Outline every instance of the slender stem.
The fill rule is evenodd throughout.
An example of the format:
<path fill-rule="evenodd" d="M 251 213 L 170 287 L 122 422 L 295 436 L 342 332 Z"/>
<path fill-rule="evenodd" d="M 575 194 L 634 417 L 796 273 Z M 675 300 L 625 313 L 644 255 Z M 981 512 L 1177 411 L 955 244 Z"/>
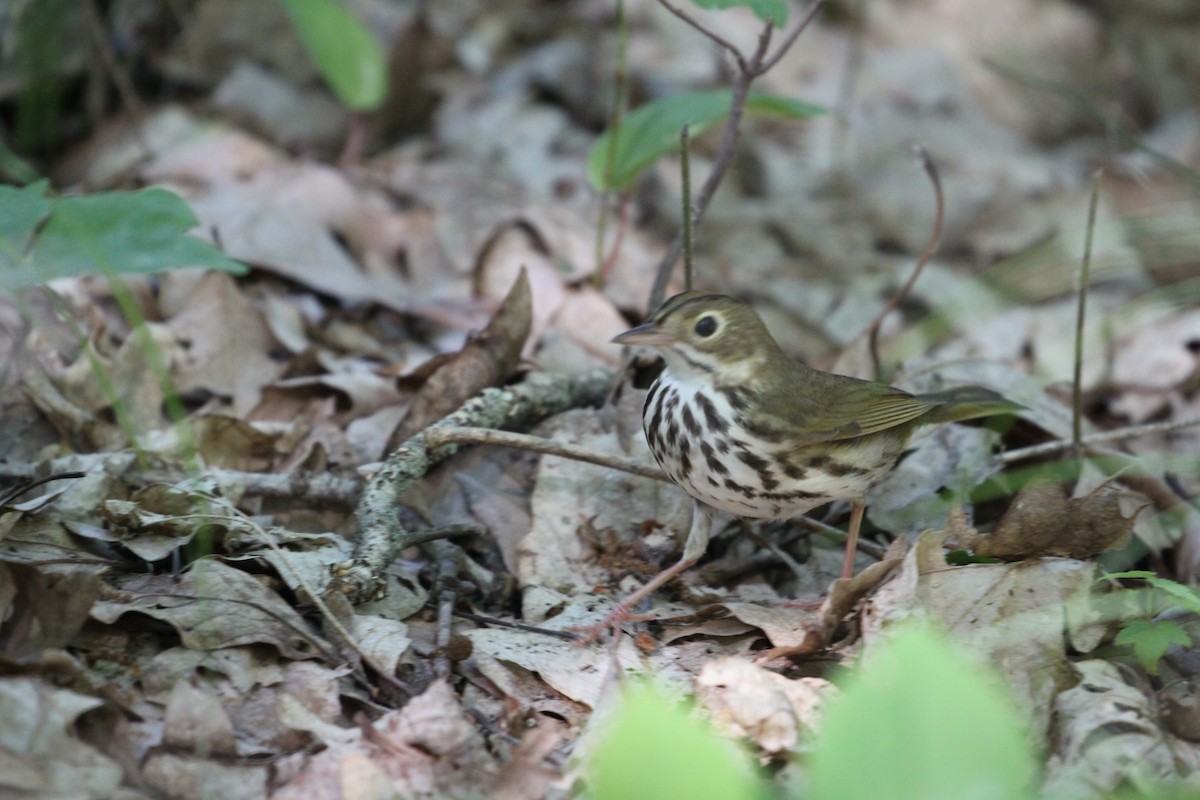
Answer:
<path fill-rule="evenodd" d="M 611 132 L 606 151 L 603 179 L 605 187 L 610 187 L 612 174 L 616 161 L 628 80 L 627 55 L 628 26 L 624 0 L 618 0 L 616 5 L 618 38 L 617 62 L 614 69 L 614 81 L 613 96 L 609 116 L 609 128 Z M 609 215 L 608 202 L 609 192 L 606 188 L 600 199 L 600 213 L 597 225 L 597 235 L 595 248 L 596 270 L 593 281 L 596 288 L 601 288 L 606 280 L 605 263 L 615 256 L 619 241 L 614 243 L 613 254 L 606 260 L 604 253 L 604 242 Z"/>
<path fill-rule="evenodd" d="M 689 148 L 690 142 L 688 125 L 684 125 L 680 134 L 681 176 L 683 250 L 685 290 L 690 292 L 693 288 L 693 277 L 694 273 L 692 260 L 693 246 L 692 242 L 693 226 L 691 196 L 691 181 Z"/>
<path fill-rule="evenodd" d="M 1072 393 L 1072 446 L 1077 459 L 1080 454 L 1082 435 L 1082 375 L 1086 297 L 1090 279 L 1091 259 L 1100 183 L 1103 170 L 1098 170 L 1093 177 L 1089 206 L 1083 256 L 1079 276 L 1078 299 L 1075 335 L 1074 366 Z"/>

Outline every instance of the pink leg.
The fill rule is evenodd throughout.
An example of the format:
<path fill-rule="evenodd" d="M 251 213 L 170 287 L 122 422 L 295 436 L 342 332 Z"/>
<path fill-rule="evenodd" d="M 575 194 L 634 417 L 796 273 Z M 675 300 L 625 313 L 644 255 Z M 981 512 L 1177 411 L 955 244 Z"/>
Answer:
<path fill-rule="evenodd" d="M 863 504 L 857 503 L 853 505 L 849 523 L 848 537 L 845 547 L 841 578 L 849 578 L 853 576 L 853 569 L 859 535 L 865 508 Z"/>
<path fill-rule="evenodd" d="M 631 611 L 643 600 L 659 588 L 695 564 L 705 552 L 712 528 L 712 510 L 698 501 L 694 507 L 691 527 L 681 559 L 674 565 L 664 570 L 614 608 L 602 622 L 596 625 L 579 629 L 580 636 L 575 643 L 579 647 L 598 641 L 607 630 L 619 632 L 621 623 L 632 618 Z"/>

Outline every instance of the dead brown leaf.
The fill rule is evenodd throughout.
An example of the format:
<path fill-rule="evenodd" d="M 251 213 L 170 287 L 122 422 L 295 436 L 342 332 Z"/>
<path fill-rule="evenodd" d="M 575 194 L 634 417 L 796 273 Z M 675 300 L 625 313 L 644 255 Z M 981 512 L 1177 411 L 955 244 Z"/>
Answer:
<path fill-rule="evenodd" d="M 521 351 L 529 335 L 532 317 L 532 299 L 527 273 L 522 269 L 503 302 L 483 331 L 470 337 L 463 348 L 432 375 L 414 398 L 402 423 L 391 437 L 387 448 L 389 452 L 412 436 L 453 411 L 483 389 L 504 382 L 517 366 Z"/>

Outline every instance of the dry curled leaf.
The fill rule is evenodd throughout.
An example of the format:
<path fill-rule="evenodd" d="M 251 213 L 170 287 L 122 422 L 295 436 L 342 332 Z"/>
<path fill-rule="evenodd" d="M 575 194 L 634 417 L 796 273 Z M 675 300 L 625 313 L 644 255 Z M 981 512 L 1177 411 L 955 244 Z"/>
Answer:
<path fill-rule="evenodd" d="M 1119 509 L 1120 490 L 1110 484 L 1104 484 L 1085 497 L 1069 499 L 1063 487 L 1056 483 L 1034 483 L 1022 489 L 992 533 L 982 534 L 969 529 L 960 530 L 959 542 L 976 555 L 1004 559 L 1019 559 L 1046 556 L 1058 556 L 1085 559 L 1099 555 L 1129 537 L 1136 515 L 1125 518 Z"/>

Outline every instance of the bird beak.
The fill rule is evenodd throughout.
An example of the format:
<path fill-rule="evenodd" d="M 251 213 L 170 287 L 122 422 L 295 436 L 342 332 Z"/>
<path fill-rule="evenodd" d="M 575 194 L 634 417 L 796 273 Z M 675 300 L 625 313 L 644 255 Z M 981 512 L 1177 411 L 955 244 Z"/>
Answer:
<path fill-rule="evenodd" d="M 648 322 L 626 331 L 614 337 L 611 341 L 621 345 L 632 345 L 663 346 L 672 344 L 675 340 L 672 336 L 661 329 L 653 322 Z"/>

